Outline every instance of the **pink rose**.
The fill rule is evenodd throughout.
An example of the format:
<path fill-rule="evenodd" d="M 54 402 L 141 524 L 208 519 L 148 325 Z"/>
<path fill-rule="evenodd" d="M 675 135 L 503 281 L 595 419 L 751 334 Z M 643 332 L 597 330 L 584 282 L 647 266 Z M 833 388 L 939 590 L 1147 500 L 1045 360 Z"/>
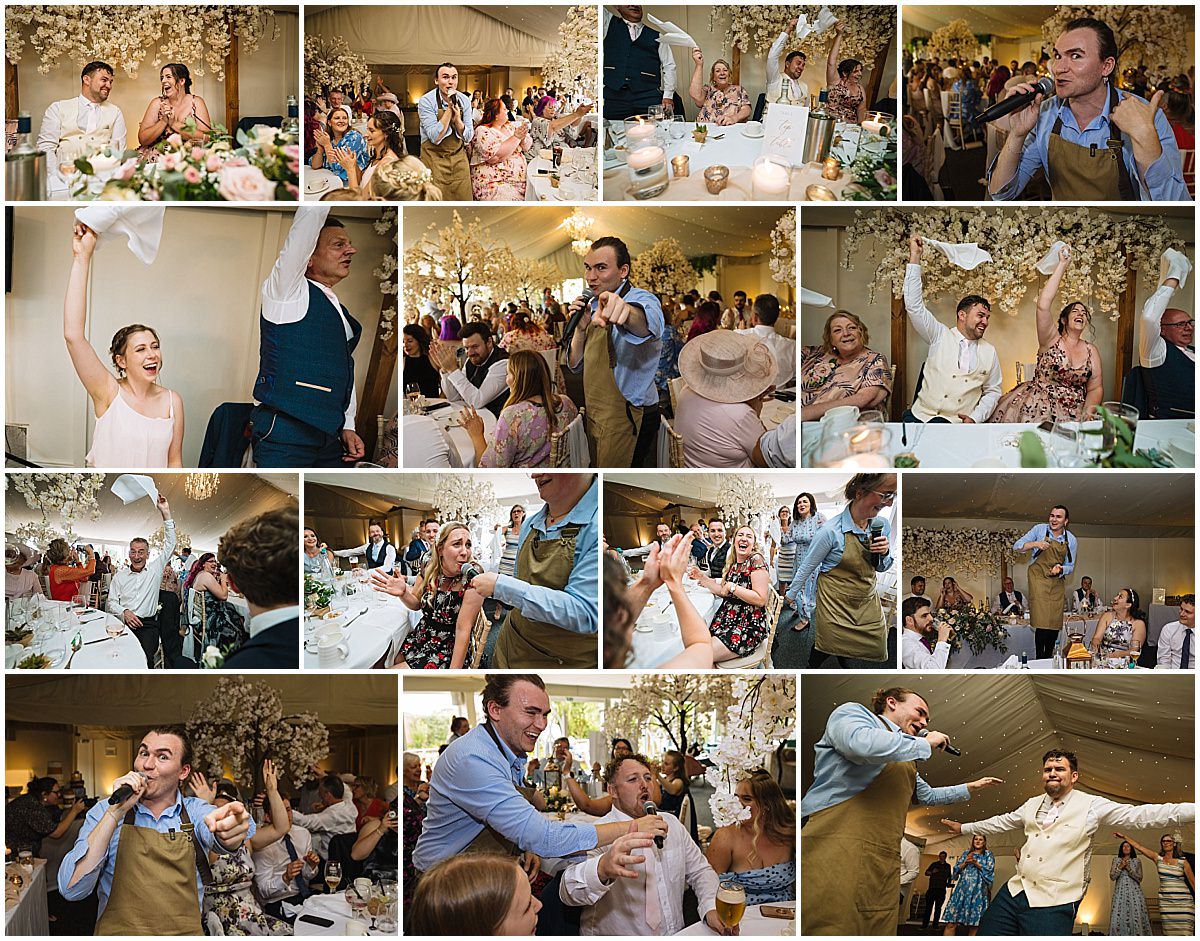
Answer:
<path fill-rule="evenodd" d="M 200 162 L 204 156 L 204 148 L 197 146 L 193 146 L 191 153 L 191 159 L 196 162 Z"/>
<path fill-rule="evenodd" d="M 274 198 L 275 184 L 267 179 L 259 168 L 248 166 L 234 166 L 227 164 L 218 171 L 218 192 L 223 199 L 231 201 L 268 201 Z"/>
<path fill-rule="evenodd" d="M 210 153 L 206 161 L 206 168 L 208 172 L 213 173 L 217 172 L 221 166 L 221 161 L 218 155 L 214 153 Z"/>
<path fill-rule="evenodd" d="M 291 174 L 296 175 L 299 173 L 299 160 L 290 160 L 287 165 L 288 169 Z"/>
<path fill-rule="evenodd" d="M 232 167 L 245 167 L 249 166 L 249 161 L 244 157 L 237 156 L 239 157 L 231 157 L 225 162 L 225 166 Z"/>
<path fill-rule="evenodd" d="M 175 171 L 178 167 L 178 162 L 175 153 L 167 153 L 160 156 L 158 162 L 160 167 L 164 170 L 169 171 Z"/>
<path fill-rule="evenodd" d="M 894 185 L 895 181 L 893 177 L 889 174 L 887 170 L 882 168 L 875 171 L 874 176 L 877 182 L 884 186 L 889 186 Z"/>
<path fill-rule="evenodd" d="M 137 163 L 136 159 L 132 159 L 125 164 L 120 170 L 117 175 L 123 181 L 127 181 L 131 179 L 137 170 Z"/>
<path fill-rule="evenodd" d="M 178 148 L 182 147 L 183 141 L 181 135 L 177 133 L 168 136 L 167 142 L 173 147 Z"/>
<path fill-rule="evenodd" d="M 298 160 L 300 156 L 300 147 L 296 144 L 289 144 L 280 149 L 284 157 L 290 160 Z"/>
<path fill-rule="evenodd" d="M 201 182 L 201 176 L 197 168 L 193 166 L 188 166 L 184 171 L 184 177 L 185 181 L 191 184 L 195 184 Z"/>

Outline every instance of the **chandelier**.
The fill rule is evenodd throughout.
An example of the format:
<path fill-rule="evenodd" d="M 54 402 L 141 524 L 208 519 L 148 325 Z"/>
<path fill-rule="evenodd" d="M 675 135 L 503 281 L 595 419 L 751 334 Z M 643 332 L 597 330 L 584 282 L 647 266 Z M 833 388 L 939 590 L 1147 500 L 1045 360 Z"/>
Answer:
<path fill-rule="evenodd" d="M 565 219 L 560 226 L 572 240 L 571 245 L 572 251 L 580 257 L 584 256 L 589 252 L 592 241 L 591 235 L 595 222 L 593 218 L 585 214 L 580 207 L 576 207 L 570 216 Z"/>
<path fill-rule="evenodd" d="M 184 484 L 184 491 L 186 496 L 193 501 L 200 501 L 207 500 L 216 494 L 220 481 L 220 474 L 193 473 L 186 476 Z"/>
<path fill-rule="evenodd" d="M 163 549 L 166 537 L 165 524 L 157 529 L 154 533 L 149 536 L 147 540 L 152 549 Z M 177 528 L 175 533 L 177 546 L 190 546 L 192 541 L 189 533 Z"/>
<path fill-rule="evenodd" d="M 499 516 L 500 508 L 491 482 L 471 475 L 437 475 L 437 492 L 433 499 L 433 505 L 441 522 L 456 521 L 467 522 L 473 516 L 486 520 Z"/>

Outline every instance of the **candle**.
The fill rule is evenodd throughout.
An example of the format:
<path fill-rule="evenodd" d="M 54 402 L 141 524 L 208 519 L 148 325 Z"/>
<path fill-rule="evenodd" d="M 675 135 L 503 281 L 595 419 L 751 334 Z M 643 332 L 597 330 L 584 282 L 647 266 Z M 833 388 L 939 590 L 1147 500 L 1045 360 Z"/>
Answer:
<path fill-rule="evenodd" d="M 645 122 L 628 126 L 626 134 L 630 147 L 650 141 L 654 136 L 656 132 L 656 124 L 649 122 Z"/>
<path fill-rule="evenodd" d="M 876 134 L 881 137 L 888 137 L 890 134 L 890 125 L 883 122 L 871 120 L 867 120 L 862 123 L 863 130 Z"/>
<path fill-rule="evenodd" d="M 653 145 L 640 148 L 629 153 L 627 157 L 627 163 L 631 170 L 638 171 L 643 171 L 665 161 L 665 150 L 661 147 Z"/>
<path fill-rule="evenodd" d="M 726 186 L 728 182 L 729 172 L 728 168 L 722 165 L 713 165 L 704 170 L 705 183 L 709 193 L 715 195 L 720 193 Z"/>
<path fill-rule="evenodd" d="M 840 178 L 841 174 L 841 170 L 840 165 L 837 159 L 833 157 L 827 157 L 824 162 L 823 166 L 822 177 L 829 180 L 834 181 Z"/>
<path fill-rule="evenodd" d="M 680 155 L 672 158 L 671 163 L 672 169 L 675 177 L 686 177 L 690 175 L 689 158 L 687 155 Z"/>
<path fill-rule="evenodd" d="M 850 469 L 868 469 L 891 468 L 892 464 L 884 455 L 864 453 L 822 465 L 829 468 Z"/>
<path fill-rule="evenodd" d="M 775 199 L 786 198 L 790 189 L 790 172 L 787 168 L 776 162 L 768 159 L 760 158 L 756 163 L 752 171 L 752 183 L 754 194 L 757 198 Z"/>

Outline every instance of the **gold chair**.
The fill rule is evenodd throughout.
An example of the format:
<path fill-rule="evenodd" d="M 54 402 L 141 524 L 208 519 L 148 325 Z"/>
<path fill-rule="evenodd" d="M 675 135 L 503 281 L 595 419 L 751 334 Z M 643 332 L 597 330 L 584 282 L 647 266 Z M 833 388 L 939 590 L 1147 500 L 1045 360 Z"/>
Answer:
<path fill-rule="evenodd" d="M 478 668 L 480 664 L 492 626 L 481 607 L 471 633 L 471 643 L 473 652 L 471 658 L 470 669 Z"/>

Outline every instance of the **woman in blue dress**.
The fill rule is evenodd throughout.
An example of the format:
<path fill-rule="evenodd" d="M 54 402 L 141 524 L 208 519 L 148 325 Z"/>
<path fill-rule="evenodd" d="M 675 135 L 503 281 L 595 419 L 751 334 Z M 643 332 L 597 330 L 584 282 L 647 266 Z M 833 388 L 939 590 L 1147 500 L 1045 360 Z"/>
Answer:
<path fill-rule="evenodd" d="M 954 936 L 959 925 L 968 926 L 970 935 L 977 934 L 980 921 L 990 899 L 990 889 L 994 878 L 995 860 L 993 855 L 988 849 L 985 835 L 977 834 L 972 837 L 971 847 L 962 853 L 953 870 L 956 883 L 952 894 L 943 912 L 944 936 Z"/>
<path fill-rule="evenodd" d="M 827 521 L 817 508 L 815 497 L 809 493 L 800 493 L 794 502 L 791 523 L 781 539 L 781 555 L 790 548 L 792 552 L 793 567 L 790 575 L 794 575 L 796 562 L 805 558 L 815 537 Z M 802 586 L 797 607 L 797 620 L 791 628 L 795 631 L 803 631 L 809 625 L 815 605 L 818 571 L 814 572 Z M 787 592 L 792 577 L 785 579 L 780 574 L 781 592 Z"/>
<path fill-rule="evenodd" d="M 735 881 L 744 886 L 747 906 L 773 902 L 790 901 L 796 899 L 795 812 L 788 804 L 780 787 L 767 771 L 759 769 L 736 785 L 736 795 L 749 814 L 748 819 L 717 829 L 706 852 L 707 861 L 719 875 L 720 882 Z"/>
<path fill-rule="evenodd" d="M 1143 872 L 1140 859 L 1129 841 L 1123 841 L 1110 866 L 1110 877 L 1114 882 L 1108 935 L 1119 936 L 1148 936 L 1153 934 L 1142 888 Z"/>

